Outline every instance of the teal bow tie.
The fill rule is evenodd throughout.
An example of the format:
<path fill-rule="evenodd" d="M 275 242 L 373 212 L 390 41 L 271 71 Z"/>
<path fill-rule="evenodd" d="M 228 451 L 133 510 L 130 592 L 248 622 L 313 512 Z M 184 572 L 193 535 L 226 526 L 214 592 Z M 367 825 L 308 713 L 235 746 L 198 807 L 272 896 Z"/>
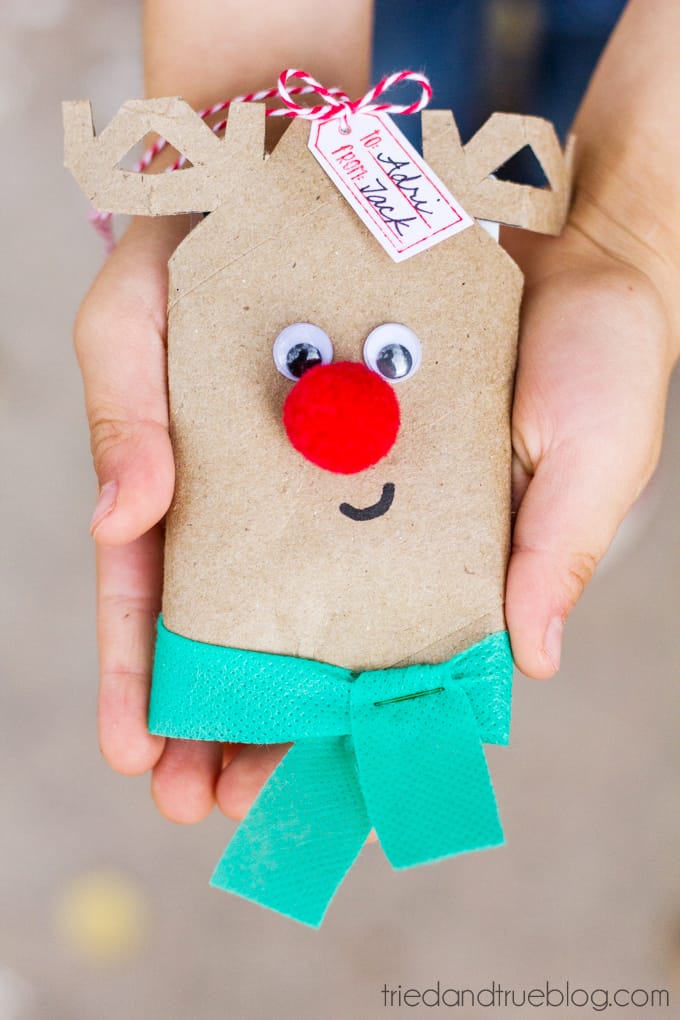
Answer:
<path fill-rule="evenodd" d="M 372 826 L 392 867 L 405 868 L 468 851 L 503 844 L 503 833 L 481 743 L 507 744 L 509 738 L 512 660 L 507 632 L 495 633 L 444 663 L 359 672 L 316 661 L 216 646 L 191 640 L 169 631 L 159 618 L 149 716 L 149 732 L 177 738 L 265 744 L 294 741 L 237 830 L 212 876 L 212 884 L 318 928 L 337 888 L 358 855 Z"/>

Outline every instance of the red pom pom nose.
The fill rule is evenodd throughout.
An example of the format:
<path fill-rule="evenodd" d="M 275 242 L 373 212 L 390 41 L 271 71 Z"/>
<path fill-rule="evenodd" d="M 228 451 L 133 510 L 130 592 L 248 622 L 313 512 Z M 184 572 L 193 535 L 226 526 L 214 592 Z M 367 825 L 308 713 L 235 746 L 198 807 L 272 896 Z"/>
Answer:
<path fill-rule="evenodd" d="M 352 474 L 372 466 L 388 453 L 395 441 L 400 423 L 399 404 L 393 389 L 384 379 L 361 363 L 339 362 L 315 367 L 307 371 L 288 394 L 283 409 L 283 421 L 291 444 L 312 463 L 335 473 Z"/>

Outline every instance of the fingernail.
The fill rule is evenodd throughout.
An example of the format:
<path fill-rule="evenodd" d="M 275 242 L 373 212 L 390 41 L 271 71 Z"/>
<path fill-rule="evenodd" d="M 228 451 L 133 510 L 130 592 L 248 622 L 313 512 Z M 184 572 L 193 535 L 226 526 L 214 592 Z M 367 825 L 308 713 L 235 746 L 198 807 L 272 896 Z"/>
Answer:
<path fill-rule="evenodd" d="M 550 622 L 546 630 L 544 638 L 544 652 L 556 671 L 559 669 L 560 665 L 563 629 L 564 625 L 563 621 L 559 616 L 555 616 Z"/>
<path fill-rule="evenodd" d="M 97 528 L 102 521 L 114 508 L 118 491 L 118 483 L 115 481 L 110 481 L 103 485 L 100 491 L 90 524 L 90 533 L 94 535 Z"/>

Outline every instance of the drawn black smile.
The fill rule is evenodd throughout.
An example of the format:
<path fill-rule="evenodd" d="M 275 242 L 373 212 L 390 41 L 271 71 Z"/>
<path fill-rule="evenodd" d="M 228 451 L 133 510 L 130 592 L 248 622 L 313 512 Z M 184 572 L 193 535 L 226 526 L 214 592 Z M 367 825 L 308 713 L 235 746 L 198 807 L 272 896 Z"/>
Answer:
<path fill-rule="evenodd" d="M 372 520 L 385 514 L 390 508 L 394 499 L 395 487 L 393 483 L 385 483 L 383 487 L 382 494 L 379 500 L 374 504 L 364 508 L 356 508 L 350 504 L 346 503 L 342 503 L 339 508 L 341 513 L 353 520 L 358 521 Z"/>

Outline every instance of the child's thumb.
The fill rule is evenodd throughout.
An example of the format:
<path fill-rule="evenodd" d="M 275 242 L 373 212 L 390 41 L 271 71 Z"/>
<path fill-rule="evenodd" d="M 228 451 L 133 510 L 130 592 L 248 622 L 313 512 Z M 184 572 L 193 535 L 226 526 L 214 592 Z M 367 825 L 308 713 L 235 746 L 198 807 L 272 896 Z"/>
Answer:
<path fill-rule="evenodd" d="M 91 523 L 91 531 L 99 543 L 115 545 L 131 542 L 149 530 L 167 511 L 174 489 L 174 461 L 168 433 L 168 413 L 165 383 L 165 351 L 162 337 L 144 309 L 131 304 L 109 287 L 103 288 L 105 301 L 94 290 L 94 299 L 87 298 L 76 322 L 75 343 L 83 378 L 94 465 L 99 484 L 99 493 Z"/>
<path fill-rule="evenodd" d="M 524 494 L 515 523 L 506 590 L 506 614 L 515 662 L 522 672 L 537 679 L 547 679 L 559 669 L 564 622 L 586 586 L 634 497 L 616 465 L 606 461 L 607 444 L 583 444 L 573 441 L 564 443 L 548 453 L 539 465 Z"/>
<path fill-rule="evenodd" d="M 91 442 L 94 464 L 99 484 L 99 493 L 90 526 L 93 536 L 102 543 L 115 545 L 129 543 L 146 532 L 161 519 L 167 510 L 173 494 L 174 478 L 174 463 L 167 428 L 155 420 L 132 420 L 123 416 L 105 417 L 95 408 L 91 420 Z"/>

